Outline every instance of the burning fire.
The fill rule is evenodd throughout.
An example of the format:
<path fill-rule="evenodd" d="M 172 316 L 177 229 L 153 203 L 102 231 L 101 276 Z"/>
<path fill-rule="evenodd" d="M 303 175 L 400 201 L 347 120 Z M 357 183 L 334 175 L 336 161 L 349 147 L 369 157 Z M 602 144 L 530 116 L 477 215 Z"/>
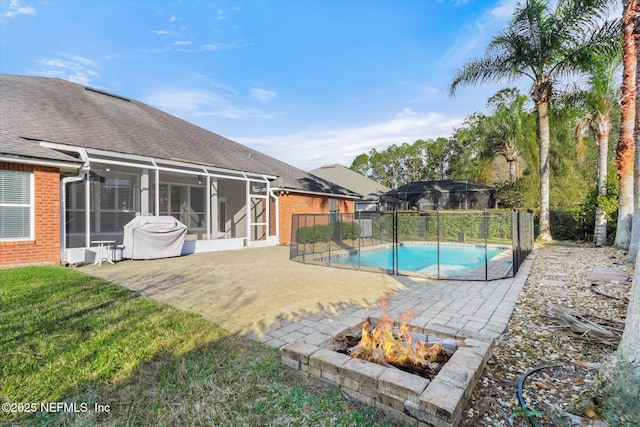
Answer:
<path fill-rule="evenodd" d="M 401 325 L 398 332 L 394 334 L 394 320 L 386 311 L 386 303 L 383 298 L 381 310 L 383 315 L 379 324 L 372 329 L 368 321 L 364 322 L 362 328 L 362 337 L 356 347 L 351 353 L 351 357 L 358 358 L 384 365 L 391 365 L 409 367 L 413 366 L 424 368 L 437 361 L 440 356 L 444 354 L 444 349 L 440 343 L 436 342 L 430 343 L 416 339 L 414 335 L 409 329 L 407 323 L 411 317 L 410 313 L 406 312 L 401 315 Z"/>

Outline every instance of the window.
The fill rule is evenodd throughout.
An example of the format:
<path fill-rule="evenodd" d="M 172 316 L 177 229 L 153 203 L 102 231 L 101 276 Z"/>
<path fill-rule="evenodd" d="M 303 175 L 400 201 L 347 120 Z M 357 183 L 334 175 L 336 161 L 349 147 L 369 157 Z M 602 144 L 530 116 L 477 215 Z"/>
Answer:
<path fill-rule="evenodd" d="M 171 183 L 162 183 L 160 186 L 160 214 L 164 216 L 168 215 L 172 216 L 188 226 L 189 231 L 206 228 L 205 188 L 201 185 L 197 186 Z"/>
<path fill-rule="evenodd" d="M 137 190 L 137 183 L 135 177 L 100 177 L 99 184 L 99 208 L 100 222 L 96 217 L 95 225 L 99 225 L 100 233 L 121 232 L 124 226 L 135 217 L 136 209 L 136 205 L 134 196 Z"/>
<path fill-rule="evenodd" d="M 28 172 L 24 172 L 0 170 L 0 240 L 33 240 L 34 231 L 33 174 Z"/>

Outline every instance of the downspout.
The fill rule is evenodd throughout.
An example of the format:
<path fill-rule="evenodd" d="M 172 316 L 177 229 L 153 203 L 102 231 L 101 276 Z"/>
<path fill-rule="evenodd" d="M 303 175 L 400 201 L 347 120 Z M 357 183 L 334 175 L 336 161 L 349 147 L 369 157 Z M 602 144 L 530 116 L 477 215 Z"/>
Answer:
<path fill-rule="evenodd" d="M 250 187 L 250 183 L 249 178 L 245 176 L 246 180 L 245 187 L 245 193 L 246 221 L 246 225 L 247 247 L 250 247 L 252 242 L 251 233 L 251 206 Z"/>
<path fill-rule="evenodd" d="M 276 245 L 280 245 L 279 236 L 279 228 L 280 223 L 279 208 L 279 199 L 278 195 L 274 193 L 274 189 L 270 187 L 269 194 L 274 200 L 275 208 L 275 221 L 274 219 L 275 227 Z"/>
<path fill-rule="evenodd" d="M 83 181 L 83 180 L 88 179 L 89 165 L 88 157 L 84 149 L 72 150 L 78 152 L 83 162 L 80 172 L 77 176 L 72 176 L 63 178 L 60 183 L 60 229 L 60 257 L 64 265 L 66 265 L 66 185 L 73 182 Z"/>

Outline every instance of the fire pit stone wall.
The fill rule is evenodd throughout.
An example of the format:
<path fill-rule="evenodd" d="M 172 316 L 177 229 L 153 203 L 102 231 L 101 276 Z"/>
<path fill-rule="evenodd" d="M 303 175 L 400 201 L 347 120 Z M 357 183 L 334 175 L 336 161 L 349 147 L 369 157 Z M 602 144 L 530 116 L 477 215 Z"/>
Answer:
<path fill-rule="evenodd" d="M 459 423 L 462 411 L 474 388 L 491 353 L 493 343 L 468 338 L 464 339 L 458 338 L 459 344 L 450 359 L 432 381 L 393 367 L 387 367 L 363 360 L 357 359 L 330 349 L 336 342 L 335 337 L 340 334 L 353 334 L 361 328 L 362 320 L 352 325 L 338 324 L 307 338 L 304 342 L 295 342 L 282 347 L 282 360 L 285 365 L 300 372 L 304 378 L 318 381 L 340 388 L 342 392 L 354 399 L 381 410 L 389 415 L 415 426 L 453 427 Z M 429 340 L 448 338 L 429 336 Z"/>

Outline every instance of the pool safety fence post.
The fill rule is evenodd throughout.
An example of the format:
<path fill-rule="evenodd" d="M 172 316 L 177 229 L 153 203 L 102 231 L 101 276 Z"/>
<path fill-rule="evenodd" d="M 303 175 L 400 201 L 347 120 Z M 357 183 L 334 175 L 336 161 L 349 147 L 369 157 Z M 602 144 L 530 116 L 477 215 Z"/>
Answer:
<path fill-rule="evenodd" d="M 331 213 L 327 214 L 327 234 L 328 232 L 327 241 L 327 249 L 328 255 L 327 260 L 329 267 L 331 264 L 331 244 L 332 240 L 331 219 Z"/>
<path fill-rule="evenodd" d="M 356 214 L 358 219 L 358 223 L 360 227 L 359 229 L 358 238 L 358 270 L 362 269 L 361 268 L 361 246 L 362 248 L 361 242 L 363 238 L 363 233 L 362 231 L 364 227 L 363 226 L 362 213 L 360 212 Z"/>
<path fill-rule="evenodd" d="M 306 258 L 307 244 L 306 239 L 303 239 L 303 245 L 302 258 L 304 264 L 306 262 Z M 307 220 L 307 214 L 304 214 L 304 224 L 305 230 L 306 232 Z M 298 220 L 298 233 L 299 235 L 300 225 L 300 220 Z"/>
<path fill-rule="evenodd" d="M 486 209 L 483 211 L 484 221 L 484 226 L 483 224 L 484 229 L 483 231 L 485 239 L 484 250 L 485 248 L 485 280 L 488 280 L 488 230 L 489 232 L 488 223 L 488 212 Z"/>
<path fill-rule="evenodd" d="M 292 214 L 291 226 L 290 247 L 290 260 L 297 256 L 299 253 L 299 248 L 297 243 L 298 239 L 298 229 L 299 229 L 296 225 L 296 220 L 298 220 L 296 214 Z M 294 255 L 295 252 L 295 257 Z"/>
<path fill-rule="evenodd" d="M 512 213 L 512 242 L 513 262 L 513 273 L 515 277 L 515 275 L 519 269 L 521 261 L 521 237 L 520 216 L 520 212 L 514 210 Z"/>
<path fill-rule="evenodd" d="M 438 208 L 436 211 L 436 224 L 437 246 L 437 278 L 440 279 L 440 211 Z"/>
<path fill-rule="evenodd" d="M 394 213 L 393 218 L 393 250 L 392 254 L 393 260 L 392 265 L 393 271 L 393 275 L 398 275 L 398 227 L 399 223 L 398 220 L 398 212 L 395 208 L 393 212 Z"/>
<path fill-rule="evenodd" d="M 519 212 L 514 210 L 512 213 L 512 237 L 513 259 L 513 266 L 514 276 L 519 268 L 520 261 L 520 250 L 521 250 L 519 242 L 520 240 L 520 219 Z"/>

